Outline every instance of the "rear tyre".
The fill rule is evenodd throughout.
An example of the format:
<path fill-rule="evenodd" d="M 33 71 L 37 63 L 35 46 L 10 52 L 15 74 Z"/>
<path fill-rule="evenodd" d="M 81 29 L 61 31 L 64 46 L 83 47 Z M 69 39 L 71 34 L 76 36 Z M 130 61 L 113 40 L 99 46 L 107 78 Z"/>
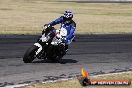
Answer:
<path fill-rule="evenodd" d="M 53 61 L 51 62 L 60 63 L 64 63 L 62 61 L 62 57 L 64 56 L 56 56 L 52 57 L 47 57 L 47 59 Z"/>
<path fill-rule="evenodd" d="M 35 46 L 33 46 L 27 50 L 25 54 L 24 55 L 23 59 L 24 63 L 31 63 L 35 58 L 36 51 L 38 50 L 38 47 L 34 45 Z"/>

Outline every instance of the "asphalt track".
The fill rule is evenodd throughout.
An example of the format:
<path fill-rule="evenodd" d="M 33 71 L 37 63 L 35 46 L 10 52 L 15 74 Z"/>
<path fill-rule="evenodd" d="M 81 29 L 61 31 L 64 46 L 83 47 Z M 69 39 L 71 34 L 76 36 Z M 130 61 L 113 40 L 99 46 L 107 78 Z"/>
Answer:
<path fill-rule="evenodd" d="M 22 58 L 22 57 L 25 52 L 30 46 L 34 44 L 38 37 L 37 35 L 0 35 L 0 87 L 4 87 L 8 85 L 22 84 L 27 83 L 33 83 L 51 80 L 55 80 L 59 79 L 68 78 L 74 77 L 81 74 L 81 68 L 84 67 L 89 72 L 91 76 L 94 75 L 108 73 L 121 72 L 128 71 L 132 71 L 132 34 L 127 34 L 129 35 L 76 35 L 76 42 L 73 42 L 70 46 L 70 48 L 66 56 L 64 56 L 63 60 L 64 64 L 55 63 L 49 62 L 51 61 L 40 60 L 36 60 L 32 63 L 27 64 L 23 63 Z"/>

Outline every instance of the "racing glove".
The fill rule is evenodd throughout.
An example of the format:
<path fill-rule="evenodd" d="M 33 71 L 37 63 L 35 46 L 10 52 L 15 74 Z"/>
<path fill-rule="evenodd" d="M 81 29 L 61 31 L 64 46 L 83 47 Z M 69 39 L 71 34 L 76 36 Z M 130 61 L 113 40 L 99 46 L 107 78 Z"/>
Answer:
<path fill-rule="evenodd" d="M 46 24 L 43 26 L 43 30 L 42 33 L 43 35 L 46 31 L 46 30 L 50 29 L 51 25 L 50 24 Z"/>

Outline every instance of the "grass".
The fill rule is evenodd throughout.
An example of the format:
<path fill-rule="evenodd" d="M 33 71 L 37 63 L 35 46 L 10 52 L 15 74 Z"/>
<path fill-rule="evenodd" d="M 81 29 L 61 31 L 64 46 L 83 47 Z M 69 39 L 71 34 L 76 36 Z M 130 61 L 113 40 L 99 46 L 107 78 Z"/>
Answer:
<path fill-rule="evenodd" d="M 56 0 L 0 0 L 0 34 L 37 34 L 41 32 L 43 24 L 45 24 L 50 22 L 63 14 L 64 10 L 71 9 L 75 13 L 74 18 L 77 24 L 77 33 L 90 33 L 88 34 L 95 33 L 102 33 L 106 34 L 115 33 L 132 33 L 132 4 L 130 3 L 84 3 L 64 2 L 56 2 Z"/>
<path fill-rule="evenodd" d="M 34 84 L 29 86 L 23 87 L 26 88 L 84 88 L 84 87 L 83 87 L 79 84 L 78 80 L 74 79 L 75 80 L 63 81 L 53 83 L 41 84 L 42 83 L 38 84 Z M 128 81 L 128 79 L 131 80 L 132 80 L 132 72 L 126 72 L 124 73 L 114 74 L 104 75 L 89 77 L 92 79 L 127 79 Z M 132 88 L 132 85 L 128 86 L 91 86 L 85 87 L 86 88 Z"/>

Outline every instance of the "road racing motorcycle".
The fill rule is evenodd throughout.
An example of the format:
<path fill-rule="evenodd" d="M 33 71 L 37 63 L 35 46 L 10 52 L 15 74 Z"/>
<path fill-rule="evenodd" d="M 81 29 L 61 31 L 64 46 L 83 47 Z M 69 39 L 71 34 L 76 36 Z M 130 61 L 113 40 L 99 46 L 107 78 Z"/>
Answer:
<path fill-rule="evenodd" d="M 65 28 L 61 28 L 57 30 L 53 27 L 46 27 L 48 28 L 44 28 L 42 32 L 42 34 L 34 45 L 28 49 L 24 55 L 23 59 L 24 63 L 29 63 L 33 62 L 33 60 L 37 58 L 40 59 L 47 59 L 57 62 L 61 63 L 60 62 L 62 61 L 62 57 L 66 54 L 65 45 L 66 47 L 65 42 L 66 39 L 65 39 L 67 35 L 67 30 Z"/>

